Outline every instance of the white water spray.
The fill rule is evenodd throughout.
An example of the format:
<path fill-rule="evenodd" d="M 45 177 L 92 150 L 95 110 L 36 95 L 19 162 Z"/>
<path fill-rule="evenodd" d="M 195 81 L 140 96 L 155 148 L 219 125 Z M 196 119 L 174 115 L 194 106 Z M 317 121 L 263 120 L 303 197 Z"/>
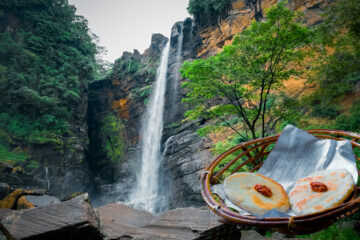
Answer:
<path fill-rule="evenodd" d="M 160 63 L 157 74 L 152 96 L 150 98 L 144 118 L 142 129 L 142 151 L 140 171 L 137 175 L 137 183 L 135 188 L 130 197 L 128 204 L 137 209 L 145 210 L 150 212 L 155 213 L 159 207 L 158 204 L 163 200 L 159 195 L 159 174 L 161 158 L 160 149 L 163 126 L 163 112 L 164 108 L 166 84 L 168 64 L 168 59 L 170 46 L 170 42 L 169 40 L 162 52 Z"/>

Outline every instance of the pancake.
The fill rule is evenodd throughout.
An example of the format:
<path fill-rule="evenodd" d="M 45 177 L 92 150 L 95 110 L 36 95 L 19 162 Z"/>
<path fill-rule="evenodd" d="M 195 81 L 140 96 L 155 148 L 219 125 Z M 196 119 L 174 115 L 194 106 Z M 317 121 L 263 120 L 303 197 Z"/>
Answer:
<path fill-rule="evenodd" d="M 289 208 L 289 203 L 287 194 L 281 185 L 271 179 L 259 174 L 253 173 L 247 173 L 236 173 L 226 178 L 223 185 L 226 196 L 235 204 L 241 208 L 251 213 L 258 215 L 263 215 L 268 211 L 272 209 L 276 209 L 281 212 L 286 212 Z"/>
<path fill-rule="evenodd" d="M 290 203 L 293 211 L 299 215 L 303 215 L 323 211 L 341 204 L 345 200 L 348 198 L 354 189 L 354 182 L 351 173 L 345 169 L 338 169 L 334 170 L 325 170 L 316 172 L 313 174 L 298 180 L 289 194 Z"/>

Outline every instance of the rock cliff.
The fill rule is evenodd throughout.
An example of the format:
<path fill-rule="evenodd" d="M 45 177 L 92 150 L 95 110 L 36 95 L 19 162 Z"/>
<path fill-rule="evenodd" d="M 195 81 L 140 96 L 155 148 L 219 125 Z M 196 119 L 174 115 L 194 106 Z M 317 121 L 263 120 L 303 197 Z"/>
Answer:
<path fill-rule="evenodd" d="M 202 170 L 214 157 L 210 151 L 212 144 L 210 139 L 199 137 L 196 133 L 197 129 L 206 122 L 202 119 L 190 122 L 185 120 L 184 114 L 188 107 L 180 99 L 186 94 L 186 90 L 180 87 L 183 80 L 178 72 L 182 61 L 204 58 L 215 54 L 221 50 L 223 46 L 230 44 L 234 36 L 244 30 L 254 19 L 255 14 L 251 5 L 247 5 L 243 0 L 232 1 L 232 8 L 228 16 L 222 23 L 220 27 L 214 26 L 201 27 L 196 25 L 191 18 L 175 23 L 172 29 L 170 39 L 170 49 L 167 84 L 163 134 L 162 141 L 163 164 L 161 168 L 161 175 L 163 194 L 167 195 L 170 209 L 181 207 L 196 206 L 204 205 L 200 193 L 199 177 Z M 132 182 L 135 178 L 133 170 L 137 168 L 137 154 L 140 150 L 138 144 L 140 137 L 141 116 L 145 108 L 143 90 L 149 88 L 155 77 L 156 63 L 148 67 L 149 59 L 158 63 L 161 50 L 167 40 L 154 34 L 151 46 L 142 56 L 137 52 L 124 54 L 115 64 L 113 73 L 103 81 L 96 82 L 90 85 L 89 120 L 90 146 L 93 166 L 98 170 L 99 187 L 102 203 L 117 201 L 125 201 L 131 187 Z M 125 125 L 123 132 L 126 147 L 121 164 L 117 164 L 117 168 L 107 160 L 102 147 L 107 140 L 99 132 L 104 113 L 110 110 L 123 120 Z M 312 27 L 321 21 L 320 13 L 329 4 L 330 0 L 293 0 L 288 3 L 292 9 L 304 11 L 304 23 Z M 302 79 L 284 84 L 295 90 L 292 94 L 298 94 L 304 90 Z M 140 69 L 145 69 L 153 71 L 152 75 L 143 70 L 129 71 L 131 63 L 136 61 L 146 65 Z M 278 2 L 276 0 L 260 0 L 263 10 Z M 116 184 L 110 184 L 114 179 L 118 180 Z M 140 92 L 140 97 L 136 97 L 136 92 Z"/>
<path fill-rule="evenodd" d="M 89 87 L 89 95 L 88 120 L 90 144 L 89 145 L 88 160 L 90 164 L 92 173 L 96 183 L 95 193 L 100 195 L 99 201 L 103 203 L 109 202 L 117 200 L 124 201 L 126 198 L 135 180 L 136 175 L 134 171 L 138 167 L 136 159 L 138 159 L 140 151 L 138 143 L 141 137 L 140 132 L 142 124 L 142 115 L 145 110 L 155 77 L 160 58 L 161 52 L 168 40 L 167 38 L 160 34 L 153 34 L 150 47 L 142 55 L 135 49 L 133 53 L 125 52 L 115 63 L 111 73 L 108 77 L 103 80 L 92 83 Z M 106 130 L 109 124 L 106 120 L 106 116 L 112 116 L 119 121 L 122 127 L 115 138 L 112 137 Z M 114 146 L 115 150 L 121 148 L 121 152 L 115 155 L 106 147 L 112 139 L 120 138 L 119 139 L 123 146 Z M 117 184 L 112 184 L 116 180 Z"/>

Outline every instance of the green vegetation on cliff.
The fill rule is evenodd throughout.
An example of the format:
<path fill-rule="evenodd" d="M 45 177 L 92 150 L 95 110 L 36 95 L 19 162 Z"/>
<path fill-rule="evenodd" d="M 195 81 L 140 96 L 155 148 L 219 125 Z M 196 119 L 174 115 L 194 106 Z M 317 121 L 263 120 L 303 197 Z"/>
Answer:
<path fill-rule="evenodd" d="M 232 122 L 226 120 L 237 118 L 236 124 L 241 123 L 245 132 L 244 140 L 248 137 L 254 138 L 267 136 L 275 131 L 278 124 L 282 121 L 290 121 L 296 112 L 294 100 L 283 94 L 283 81 L 300 72 L 294 67 L 294 63 L 299 64 L 310 52 L 301 50 L 310 43 L 312 33 L 308 28 L 298 23 L 298 15 L 286 8 L 283 2 L 270 8 L 267 12 L 267 20 L 263 22 L 253 22 L 251 26 L 235 38 L 230 46 L 226 46 L 221 53 L 203 60 L 196 60 L 192 63 L 185 62 L 181 71 L 184 77 L 190 79 L 182 85 L 190 90 L 182 101 L 190 103 L 194 108 L 185 114 L 194 120 L 200 116 L 213 119 L 218 118 L 236 131 Z M 208 108 L 209 101 L 215 101 L 220 97 L 225 100 Z"/>
<path fill-rule="evenodd" d="M 353 131 L 360 131 L 360 94 L 360 5 L 358 0 L 340 0 L 334 2 L 325 12 L 323 22 L 313 30 L 299 24 L 302 18 L 285 7 L 284 3 L 278 4 L 267 10 L 265 21 L 255 22 L 241 34 L 236 37 L 231 45 L 224 48 L 223 52 L 204 60 L 196 60 L 192 63 L 186 62 L 181 70 L 184 77 L 190 79 L 182 85 L 190 90 L 183 100 L 191 105 L 192 109 L 187 112 L 186 116 L 191 119 L 200 117 L 210 120 L 206 126 L 198 131 L 201 136 L 225 128 L 230 129 L 236 134 L 225 141 L 216 145 L 215 152 L 217 147 L 234 145 L 239 139 L 246 140 L 250 138 L 263 137 L 281 130 L 286 124 L 291 123 L 305 129 L 310 128 L 332 128 Z M 317 86 L 313 92 L 297 98 L 286 95 L 286 91 L 281 83 L 291 76 L 300 77 L 308 76 L 310 81 Z"/>
<path fill-rule="evenodd" d="M 110 114 L 104 117 L 104 120 L 101 131 L 101 134 L 104 134 L 104 139 L 106 139 L 106 143 L 105 141 L 103 148 L 106 152 L 106 156 L 113 162 L 118 162 L 122 160 L 124 155 L 125 142 L 123 138 L 123 134 L 124 126 L 121 121 L 121 119 L 114 115 Z"/>
<path fill-rule="evenodd" d="M 318 61 L 318 65 L 315 69 L 314 77 L 309 80 L 316 82 L 319 86 L 318 90 L 309 98 L 312 115 L 324 118 L 331 120 L 335 119 L 333 126 L 335 128 L 353 131 L 360 131 L 359 117 L 360 115 L 360 40 L 360 3 L 356 0 L 340 0 L 331 5 L 325 13 L 325 20 L 319 27 L 317 33 L 321 52 Z M 331 54 L 325 49 L 331 49 Z M 351 107 L 352 101 L 354 105 Z"/>
<path fill-rule="evenodd" d="M 0 88 L 1 92 L 0 101 L 0 143 L 10 148 L 20 145 L 25 146 L 32 143 L 50 143 L 62 146 L 62 137 L 72 135 L 71 122 L 86 117 L 78 112 L 79 106 L 86 91 L 88 82 L 93 80 L 99 67 L 96 61 L 96 55 L 99 50 L 89 32 L 86 19 L 81 16 L 75 15 L 75 7 L 68 4 L 68 0 L 50 0 L 12 1 L 0 1 Z"/>

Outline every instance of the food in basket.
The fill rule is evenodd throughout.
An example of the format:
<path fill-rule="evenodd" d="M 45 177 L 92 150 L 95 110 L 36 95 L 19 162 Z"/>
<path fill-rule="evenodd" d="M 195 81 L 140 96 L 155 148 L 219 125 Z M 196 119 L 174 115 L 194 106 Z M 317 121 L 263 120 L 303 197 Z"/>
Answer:
<path fill-rule="evenodd" d="M 281 185 L 273 180 L 262 175 L 254 173 L 236 173 L 226 178 L 223 185 L 226 196 L 235 204 L 241 208 L 251 213 L 259 215 L 263 215 L 268 211 L 272 209 L 276 209 L 281 212 L 286 212 L 289 208 L 289 203 L 287 194 Z"/>
<path fill-rule="evenodd" d="M 298 180 L 289 194 L 290 203 L 293 211 L 299 215 L 309 214 L 322 211 L 336 206 L 340 204 L 349 197 L 354 189 L 354 182 L 351 173 L 345 169 L 338 169 L 334 170 L 325 170 L 316 172 L 304 178 Z"/>

